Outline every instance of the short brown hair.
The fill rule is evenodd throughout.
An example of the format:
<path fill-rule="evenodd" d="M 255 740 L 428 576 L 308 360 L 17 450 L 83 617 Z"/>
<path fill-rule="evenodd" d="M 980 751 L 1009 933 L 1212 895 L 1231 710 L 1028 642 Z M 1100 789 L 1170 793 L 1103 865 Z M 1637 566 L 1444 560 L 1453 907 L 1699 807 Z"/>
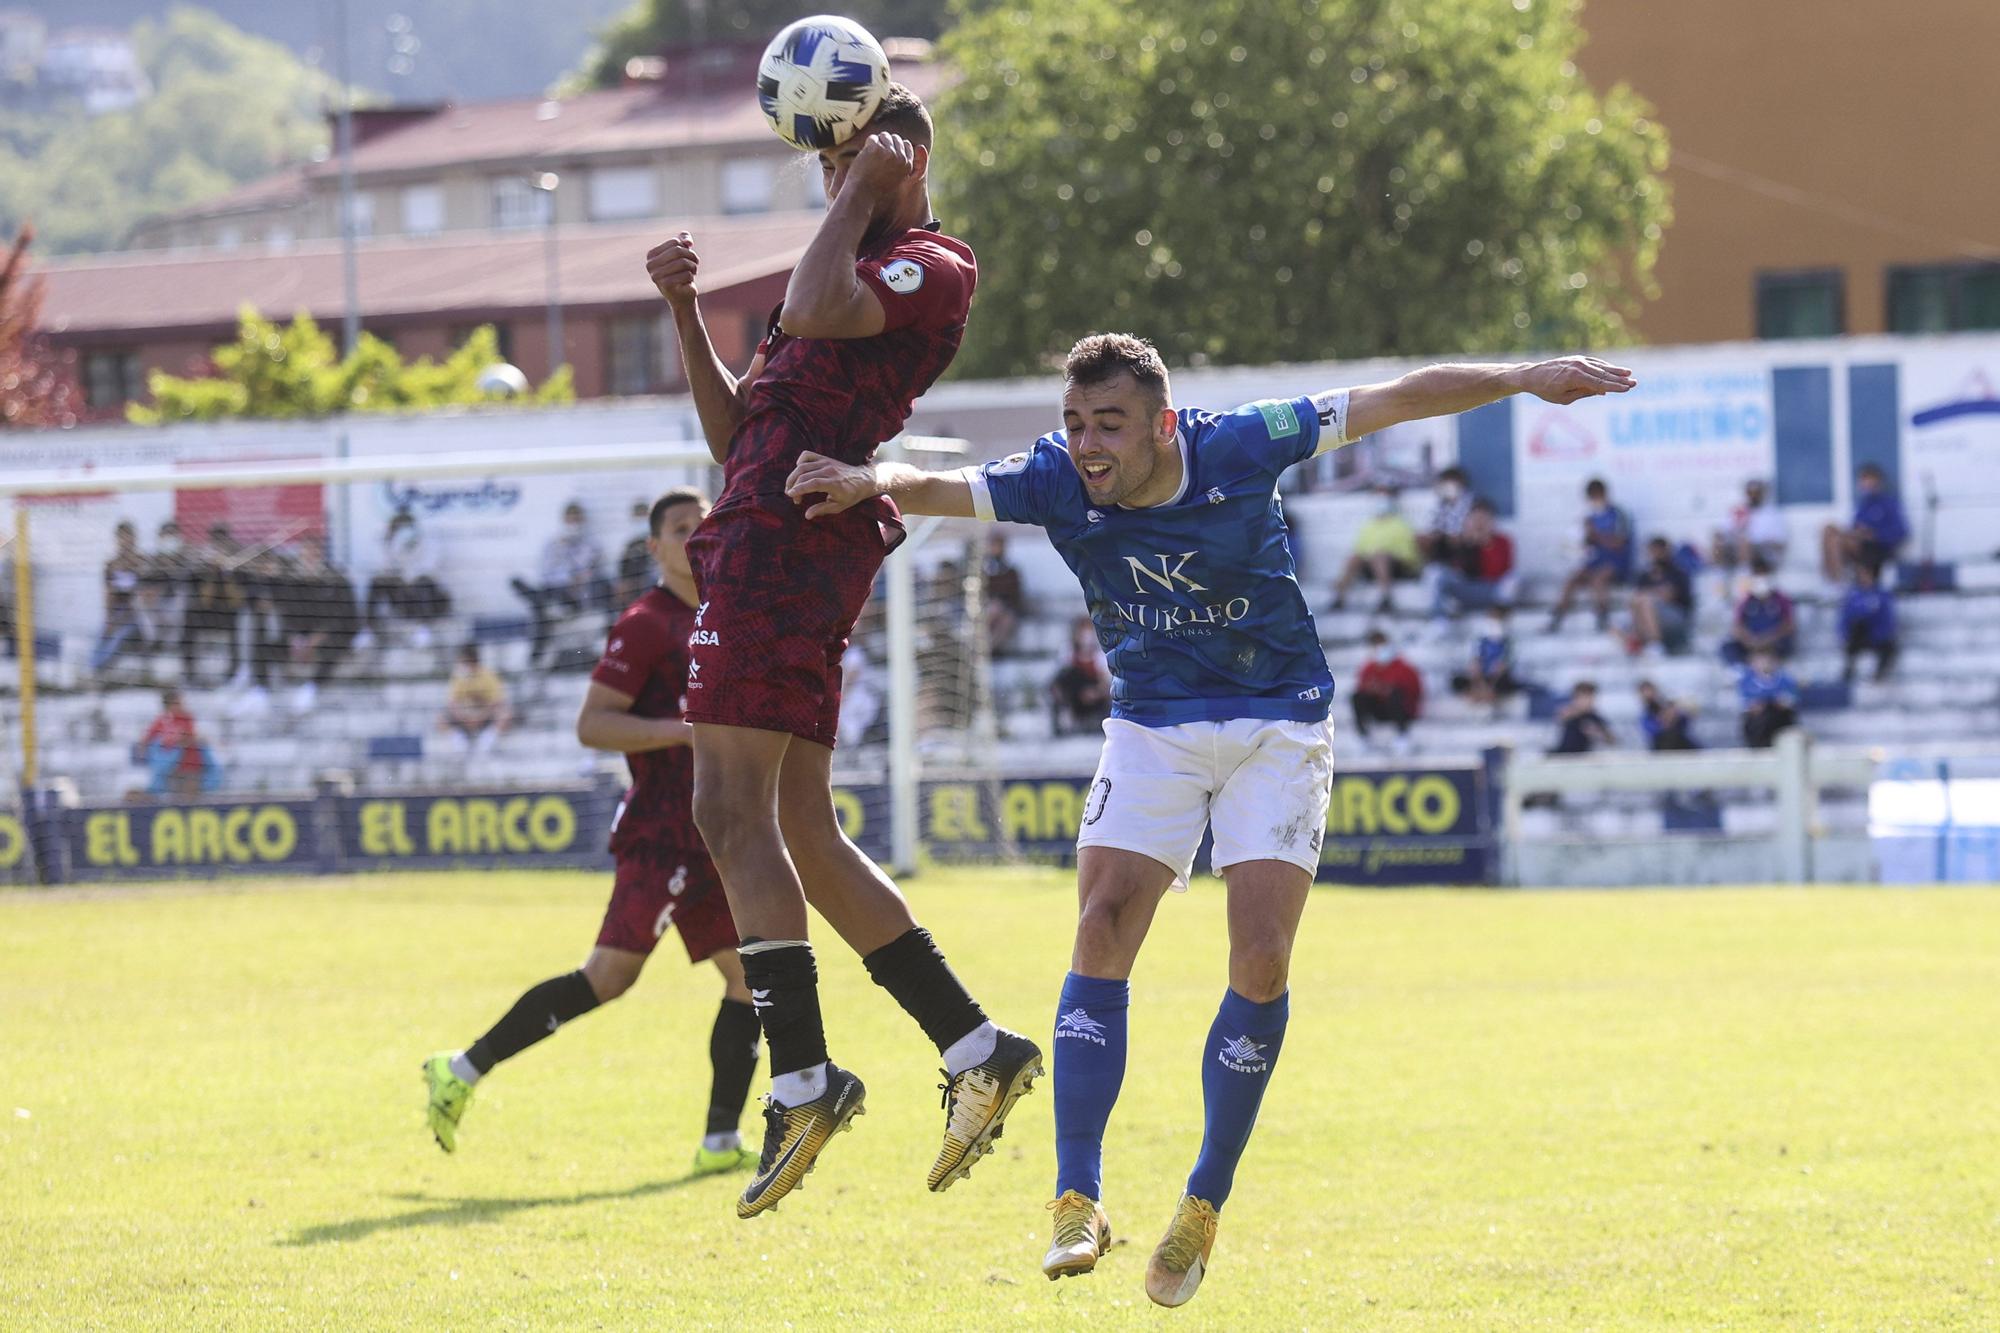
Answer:
<path fill-rule="evenodd" d="M 862 133 L 891 132 L 927 149 L 932 147 L 934 128 L 932 118 L 921 99 L 904 84 L 892 82 L 878 107 L 862 127 Z"/>
<path fill-rule="evenodd" d="M 1101 333 L 1087 336 L 1075 343 L 1065 360 L 1064 371 L 1067 383 L 1080 386 L 1100 385 L 1122 373 L 1130 374 L 1139 385 L 1163 405 L 1168 401 L 1170 389 L 1168 371 L 1157 349 L 1146 339 L 1123 333 Z"/>
<path fill-rule="evenodd" d="M 682 504 L 697 504 L 707 507 L 710 502 L 706 494 L 698 488 L 689 486 L 671 488 L 662 494 L 652 505 L 649 515 L 649 534 L 655 538 L 659 536 L 666 512 Z"/>

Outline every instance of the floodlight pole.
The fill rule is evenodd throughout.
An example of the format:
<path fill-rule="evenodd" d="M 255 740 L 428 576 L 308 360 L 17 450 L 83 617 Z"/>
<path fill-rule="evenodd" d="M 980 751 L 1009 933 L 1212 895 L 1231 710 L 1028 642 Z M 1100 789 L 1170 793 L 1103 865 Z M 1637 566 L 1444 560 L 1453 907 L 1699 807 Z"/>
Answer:
<path fill-rule="evenodd" d="M 545 261 L 546 336 L 549 350 L 547 374 L 553 376 L 565 361 L 564 328 L 559 283 L 559 250 L 557 232 L 558 192 L 561 177 L 555 172 L 545 172 L 530 178 L 531 186 L 544 194 L 546 200 Z"/>

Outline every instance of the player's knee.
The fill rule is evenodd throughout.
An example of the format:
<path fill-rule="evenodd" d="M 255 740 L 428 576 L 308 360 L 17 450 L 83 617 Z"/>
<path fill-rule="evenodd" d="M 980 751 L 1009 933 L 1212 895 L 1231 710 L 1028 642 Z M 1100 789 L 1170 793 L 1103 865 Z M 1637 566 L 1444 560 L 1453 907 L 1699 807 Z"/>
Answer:
<path fill-rule="evenodd" d="M 637 979 L 638 969 L 617 965 L 596 956 L 586 962 L 583 971 L 599 1004 L 607 1003 L 618 998 L 628 991 Z"/>
<path fill-rule="evenodd" d="M 723 854 L 745 835 L 747 828 L 753 821 L 744 817 L 750 805 L 722 784 L 709 784 L 697 782 L 693 796 L 692 805 L 695 822 L 705 844 L 715 853 Z"/>
<path fill-rule="evenodd" d="M 1281 938 L 1246 941 L 1232 947 L 1230 963 L 1230 985 L 1235 991 L 1253 1002 L 1266 1003 L 1284 994 L 1288 986 L 1289 948 Z"/>
<path fill-rule="evenodd" d="M 1137 926 L 1138 918 L 1134 896 L 1108 892 L 1093 895 L 1084 905 L 1079 915 L 1076 939 L 1076 951 L 1079 962 L 1107 964 L 1121 959 L 1131 950 L 1132 942 L 1129 938 Z"/>

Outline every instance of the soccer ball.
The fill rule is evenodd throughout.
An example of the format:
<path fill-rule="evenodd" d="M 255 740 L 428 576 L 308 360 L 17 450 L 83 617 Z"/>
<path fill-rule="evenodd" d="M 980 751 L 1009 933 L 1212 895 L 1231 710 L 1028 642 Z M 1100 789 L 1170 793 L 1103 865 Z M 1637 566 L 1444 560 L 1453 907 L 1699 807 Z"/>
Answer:
<path fill-rule="evenodd" d="M 774 131 L 791 146 L 808 152 L 833 147 L 847 140 L 876 111 L 888 89 L 890 78 L 887 57 L 874 37 L 853 21 L 830 14 L 800 19 L 780 31 L 767 47 L 759 66 L 757 89 L 759 102 Z"/>
<path fill-rule="evenodd" d="M 485 367 L 477 376 L 475 386 L 482 394 L 502 396 L 517 396 L 528 392 L 528 382 L 522 371 L 508 363 L 500 362 Z"/>

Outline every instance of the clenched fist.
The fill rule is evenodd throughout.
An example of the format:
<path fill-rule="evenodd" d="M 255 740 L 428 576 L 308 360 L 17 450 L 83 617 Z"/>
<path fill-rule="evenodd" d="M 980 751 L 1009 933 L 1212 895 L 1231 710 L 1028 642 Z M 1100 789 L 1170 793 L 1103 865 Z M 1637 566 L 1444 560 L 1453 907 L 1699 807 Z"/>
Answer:
<path fill-rule="evenodd" d="M 698 295 L 696 282 L 699 260 L 690 234 L 684 231 L 675 237 L 652 248 L 647 255 L 646 264 L 648 276 L 669 304 L 678 309 L 692 307 Z"/>

